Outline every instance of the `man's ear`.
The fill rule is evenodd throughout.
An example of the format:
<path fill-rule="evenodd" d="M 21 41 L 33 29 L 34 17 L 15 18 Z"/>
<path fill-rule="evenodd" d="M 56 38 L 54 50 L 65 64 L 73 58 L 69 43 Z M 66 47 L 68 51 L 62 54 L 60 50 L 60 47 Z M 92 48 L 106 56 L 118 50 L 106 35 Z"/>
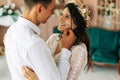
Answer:
<path fill-rule="evenodd" d="M 36 7 L 37 14 L 38 13 L 40 13 L 42 8 L 42 5 L 41 4 L 37 4 Z"/>

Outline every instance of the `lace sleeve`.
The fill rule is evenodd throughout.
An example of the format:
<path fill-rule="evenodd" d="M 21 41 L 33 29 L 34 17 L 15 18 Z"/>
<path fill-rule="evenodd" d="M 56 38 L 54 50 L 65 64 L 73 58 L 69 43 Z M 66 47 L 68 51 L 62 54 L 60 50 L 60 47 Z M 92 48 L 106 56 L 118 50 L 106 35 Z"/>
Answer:
<path fill-rule="evenodd" d="M 59 34 L 52 34 L 48 40 L 47 39 L 46 43 L 52 52 L 53 57 L 54 55 L 58 44 L 58 40 L 56 40 Z"/>
<path fill-rule="evenodd" d="M 82 44 L 72 47 L 72 55 L 70 61 L 70 67 L 71 65 L 70 70 L 68 75 L 68 79 L 66 80 L 78 80 L 79 76 L 84 69 L 87 63 L 87 50 L 85 44 L 82 43 Z"/>

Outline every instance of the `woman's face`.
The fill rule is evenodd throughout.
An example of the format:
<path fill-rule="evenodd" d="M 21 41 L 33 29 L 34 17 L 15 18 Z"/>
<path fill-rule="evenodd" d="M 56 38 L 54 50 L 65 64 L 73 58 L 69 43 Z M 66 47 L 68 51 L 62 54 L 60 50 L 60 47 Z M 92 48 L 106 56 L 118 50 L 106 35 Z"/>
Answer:
<path fill-rule="evenodd" d="M 58 31 L 59 29 L 62 33 L 66 28 L 74 30 L 76 27 L 75 23 L 74 23 L 68 8 L 67 7 L 63 10 L 63 14 L 59 17 L 58 22 L 59 23 L 58 26 Z"/>

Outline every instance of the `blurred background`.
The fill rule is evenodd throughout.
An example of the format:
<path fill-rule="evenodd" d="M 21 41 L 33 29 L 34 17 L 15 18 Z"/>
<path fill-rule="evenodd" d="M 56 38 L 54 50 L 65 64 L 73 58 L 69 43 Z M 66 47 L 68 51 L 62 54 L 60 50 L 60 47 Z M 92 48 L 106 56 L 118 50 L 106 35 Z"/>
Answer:
<path fill-rule="evenodd" d="M 84 4 L 85 5 L 89 8 L 90 12 L 91 22 L 90 26 L 88 26 L 87 31 L 89 35 L 91 42 L 91 46 L 92 62 L 93 66 L 91 71 L 87 72 L 83 72 L 80 77 L 79 80 L 120 80 L 120 0 L 81 0 Z M 11 78 L 7 64 L 5 56 L 4 49 L 3 38 L 5 33 L 10 26 L 12 24 L 17 20 L 18 16 L 22 15 L 22 14 L 24 10 L 24 0 L 0 0 L 0 80 L 11 80 Z M 47 40 L 52 33 L 57 33 L 58 31 L 56 27 L 57 27 L 58 23 L 58 18 L 68 0 L 56 0 L 57 6 L 56 4 L 55 14 L 50 17 L 46 24 L 41 24 L 40 27 L 42 31 L 42 33 L 41 35 L 44 40 Z"/>

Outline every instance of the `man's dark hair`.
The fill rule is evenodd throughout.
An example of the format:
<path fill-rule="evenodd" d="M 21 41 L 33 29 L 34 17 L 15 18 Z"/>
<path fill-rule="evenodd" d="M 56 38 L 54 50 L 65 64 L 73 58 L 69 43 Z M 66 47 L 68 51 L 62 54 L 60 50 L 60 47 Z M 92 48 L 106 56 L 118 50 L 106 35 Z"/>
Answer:
<path fill-rule="evenodd" d="M 51 0 L 24 0 L 25 5 L 30 9 L 36 5 L 36 4 L 41 3 L 45 8 L 49 7 L 47 6 L 53 1 Z"/>

